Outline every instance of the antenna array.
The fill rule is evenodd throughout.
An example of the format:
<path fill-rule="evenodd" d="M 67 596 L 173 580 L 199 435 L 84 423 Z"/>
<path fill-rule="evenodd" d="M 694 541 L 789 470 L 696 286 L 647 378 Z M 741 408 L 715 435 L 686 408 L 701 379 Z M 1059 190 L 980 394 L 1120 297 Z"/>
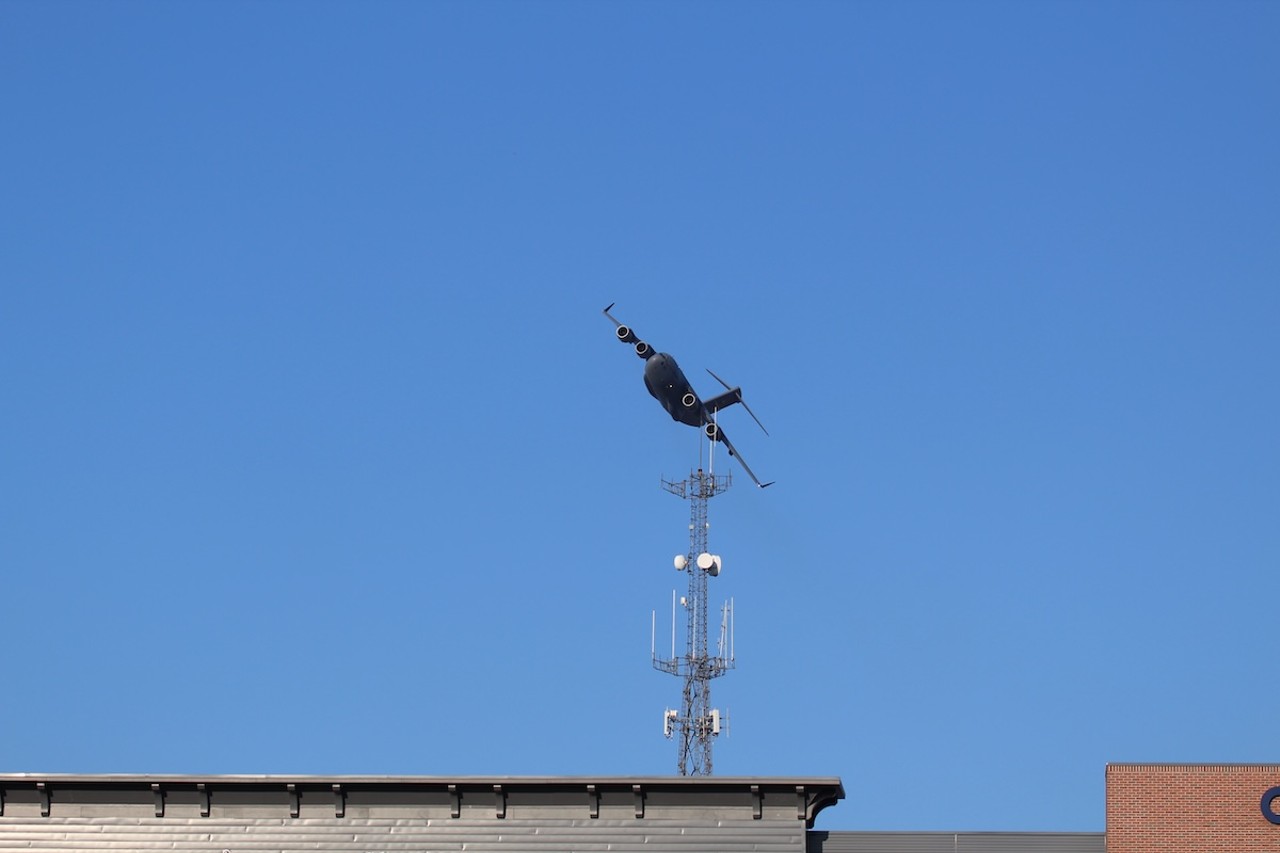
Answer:
<path fill-rule="evenodd" d="M 664 735 L 678 740 L 678 769 L 681 776 L 708 775 L 712 774 L 712 744 L 726 723 L 719 710 L 711 707 L 710 682 L 735 667 L 733 644 L 733 607 L 731 599 L 720 610 L 720 631 L 715 655 L 710 652 L 708 641 L 708 578 L 720 575 L 721 558 L 708 552 L 708 500 L 730 488 L 732 476 L 709 474 L 698 468 L 687 481 L 662 481 L 663 489 L 691 502 L 689 552 L 675 557 L 675 568 L 688 572 L 688 592 L 678 600 L 685 613 L 685 648 L 682 656 L 677 656 L 675 647 L 676 599 L 673 592 L 671 658 L 658 658 L 655 644 L 651 644 L 653 666 L 658 670 L 683 678 L 682 704 L 679 710 L 669 709 L 664 712 Z"/>

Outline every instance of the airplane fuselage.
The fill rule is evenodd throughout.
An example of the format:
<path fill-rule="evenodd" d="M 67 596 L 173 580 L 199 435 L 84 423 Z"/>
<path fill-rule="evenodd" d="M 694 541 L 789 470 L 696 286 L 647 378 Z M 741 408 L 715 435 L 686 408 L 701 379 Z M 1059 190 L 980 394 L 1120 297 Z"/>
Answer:
<path fill-rule="evenodd" d="M 644 381 L 649 392 L 676 421 L 695 427 L 702 427 L 706 422 L 704 410 L 700 400 L 674 358 L 667 353 L 656 353 L 646 360 L 644 368 Z"/>

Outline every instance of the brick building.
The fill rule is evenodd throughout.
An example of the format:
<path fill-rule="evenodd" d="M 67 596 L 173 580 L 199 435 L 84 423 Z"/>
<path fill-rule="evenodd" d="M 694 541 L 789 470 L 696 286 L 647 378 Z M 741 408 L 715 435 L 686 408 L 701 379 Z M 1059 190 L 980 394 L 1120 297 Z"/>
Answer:
<path fill-rule="evenodd" d="M 1166 764 L 1111 764 L 1106 769 L 1106 853 L 1275 853 L 1280 847 L 1280 765 Z"/>

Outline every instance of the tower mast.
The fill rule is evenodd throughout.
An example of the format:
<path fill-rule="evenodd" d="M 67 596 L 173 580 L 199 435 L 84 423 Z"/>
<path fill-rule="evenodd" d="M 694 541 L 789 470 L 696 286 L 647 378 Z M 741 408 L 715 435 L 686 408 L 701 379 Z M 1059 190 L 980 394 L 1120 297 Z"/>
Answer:
<path fill-rule="evenodd" d="M 732 604 L 727 602 L 721 612 L 721 628 L 718 647 L 713 655 L 708 644 L 708 579 L 719 574 L 722 560 L 708 552 L 708 501 L 731 486 L 731 476 L 707 473 L 699 466 L 686 481 L 662 481 L 663 489 L 690 502 L 689 551 L 675 558 L 676 569 L 688 571 L 688 593 L 680 602 L 684 608 L 686 625 L 684 655 L 677 657 L 673 646 L 671 658 L 660 658 L 653 652 L 653 667 L 684 679 L 680 711 L 669 709 L 664 713 L 664 734 L 678 741 L 678 769 L 681 776 L 708 775 L 712 774 L 712 745 L 722 728 L 720 710 L 711 707 L 710 682 L 735 667 L 731 640 L 726 649 L 726 628 L 732 617 Z"/>

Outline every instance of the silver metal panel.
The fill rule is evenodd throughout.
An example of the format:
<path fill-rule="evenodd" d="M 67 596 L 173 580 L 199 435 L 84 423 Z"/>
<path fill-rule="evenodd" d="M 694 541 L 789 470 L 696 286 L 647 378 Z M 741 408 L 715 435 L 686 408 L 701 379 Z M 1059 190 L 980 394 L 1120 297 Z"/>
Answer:
<path fill-rule="evenodd" d="M 626 817 L 709 822 L 735 820 L 799 820 L 811 826 L 816 814 L 845 795 L 838 777 L 458 777 L 166 776 L 0 774 L 0 821 L 7 817 L 183 817 L 268 819 L 283 815 L 293 818 L 470 819 L 621 819 Z"/>
<path fill-rule="evenodd" d="M 951 833 L 941 832 L 839 832 L 808 832 L 807 853 L 1105 853 L 1105 833 L 1000 833 L 978 832 Z"/>
<path fill-rule="evenodd" d="M 0 819 L 0 850 L 79 851 L 164 850 L 197 853 L 298 853 L 321 850 L 337 853 L 376 853 L 402 851 L 421 853 L 557 853 L 564 851 L 600 853 L 805 853 L 803 824 L 792 821 L 693 823 L 681 821 L 625 820 L 468 820 L 464 819 L 398 820 L 311 818 L 220 819 L 216 818 L 103 818 L 52 817 L 12 818 L 6 816 Z"/>
<path fill-rule="evenodd" d="M 211 776 L 95 776 L 0 774 L 0 850 L 81 851 L 166 850 L 181 853 L 289 853 L 322 850 L 338 853 L 664 853 L 805 853 L 806 828 L 820 810 L 845 794 L 837 778 L 421 777 Z"/>

